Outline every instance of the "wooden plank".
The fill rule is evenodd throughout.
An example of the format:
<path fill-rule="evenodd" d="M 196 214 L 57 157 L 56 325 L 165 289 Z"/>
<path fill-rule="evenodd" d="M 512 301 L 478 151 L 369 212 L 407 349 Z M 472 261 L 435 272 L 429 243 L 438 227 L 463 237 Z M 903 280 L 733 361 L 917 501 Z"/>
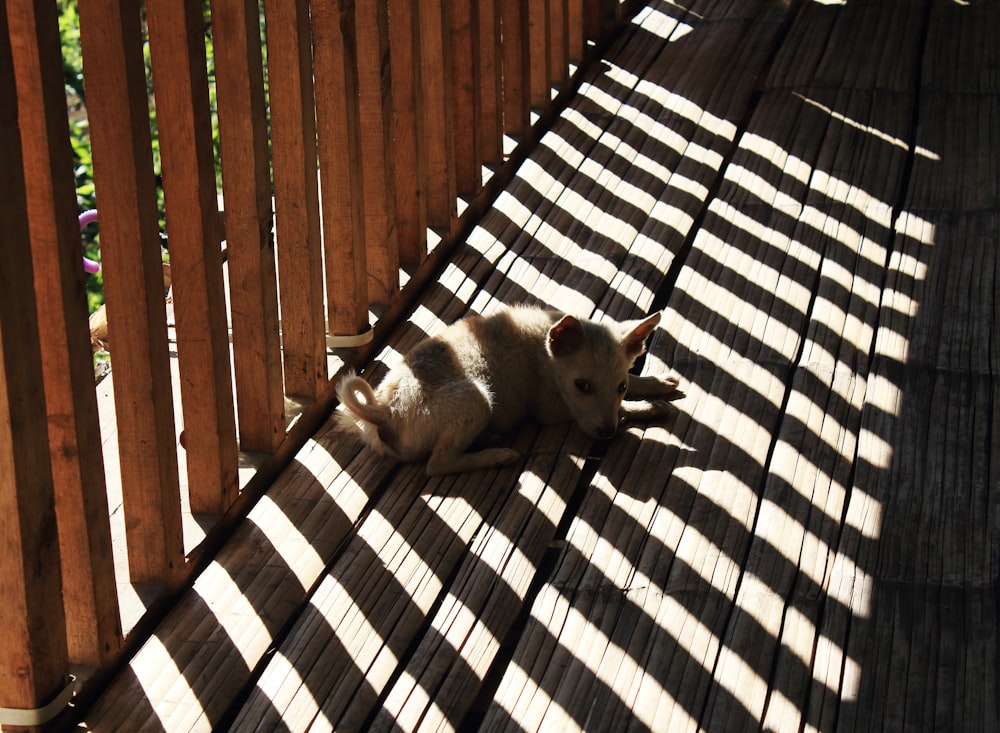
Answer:
<path fill-rule="evenodd" d="M 365 222 L 364 226 L 369 298 L 376 303 L 387 303 L 399 291 L 399 255 L 395 222 L 395 177 L 395 145 L 392 137 L 391 110 L 392 103 L 389 54 L 388 5 L 385 0 L 360 0 L 355 11 L 360 137 L 364 192 Z"/>
<path fill-rule="evenodd" d="M 503 128 L 505 134 L 515 138 L 525 137 L 530 129 L 530 110 L 527 98 L 528 92 L 526 62 L 527 25 L 525 0 L 499 0 L 499 7 L 502 38 L 501 48 L 502 66 Z"/>
<path fill-rule="evenodd" d="M 10 19 L 12 38 L 20 38 L 13 61 L 18 81 L 18 108 L 25 169 L 34 172 L 24 180 L 32 242 L 36 301 L 38 306 L 42 356 L 50 446 L 58 446 L 51 456 L 59 530 L 60 555 L 76 559 L 63 567 L 63 605 L 66 610 L 67 638 L 70 658 L 76 663 L 98 666 L 109 661 L 120 648 L 122 640 L 108 520 L 108 507 L 91 359 L 89 355 L 83 275 L 80 266 L 81 249 L 76 214 L 76 199 L 70 172 L 72 167 L 57 21 L 53 6 L 44 3 L 18 5 Z"/>
<path fill-rule="evenodd" d="M 995 289 L 997 273 L 995 247 L 985 244 L 981 234 L 995 224 L 993 212 L 980 214 L 981 203 L 994 195 L 992 185 L 984 192 L 980 172 L 995 164 L 996 155 L 984 156 L 976 132 L 962 133 L 975 120 L 990 120 L 992 104 L 977 95 L 944 93 L 937 85 L 955 70 L 953 52 L 977 43 L 952 24 L 958 16 L 945 12 L 931 16 L 924 59 L 925 87 L 920 93 L 912 174 L 896 233 L 876 339 L 874 376 L 878 389 L 870 389 L 863 420 L 864 438 L 849 516 L 859 525 L 861 538 L 845 534 L 842 551 L 874 577 L 862 598 L 860 622 L 834 606 L 826 612 L 825 632 L 853 663 L 845 692 L 815 696 L 810 720 L 872 721 L 901 726 L 932 718 L 939 725 L 980 725 L 985 716 L 996 717 L 996 664 L 983 661 L 971 630 L 994 600 L 983 592 L 984 560 L 996 547 L 995 524 L 982 522 L 991 512 L 989 457 L 995 454 L 995 416 L 982 413 L 996 398 L 996 387 L 983 378 L 993 370 L 986 329 L 996 322 L 995 304 L 976 297 L 981 288 Z M 841 588 L 857 582 L 844 566 L 835 577 Z M 975 627 L 989 640 L 996 634 L 994 624 Z M 968 670 L 982 664 L 972 683 Z"/>
<path fill-rule="evenodd" d="M 397 723 L 408 729 L 419 725 L 433 730 L 457 726 L 467 712 L 504 636 L 511 626 L 531 580 L 555 532 L 570 495 L 576 485 L 582 462 L 577 456 L 585 454 L 587 441 L 578 431 L 567 440 L 561 431 L 549 431 L 538 437 L 525 467 L 530 481 L 522 480 L 519 490 L 511 494 L 500 514 L 486 519 L 446 596 L 402 675 L 391 688 L 373 722 L 373 730 L 385 730 Z"/>
<path fill-rule="evenodd" d="M 308 3 L 304 0 L 268 0 L 265 4 L 267 27 L 271 137 L 278 275 L 285 287 L 279 287 L 285 393 L 313 399 L 327 380 L 325 301 L 323 291 L 323 268 L 319 208 L 316 129 L 313 85 L 311 35 Z"/>
<path fill-rule="evenodd" d="M 172 583 L 179 579 L 184 561 L 175 432 L 168 359 L 159 238 L 139 12 L 136 8 L 124 8 L 113 2 L 97 2 L 80 9 L 81 37 L 88 68 L 88 99 L 95 182 L 101 216 L 102 265 L 110 333 L 117 357 L 114 384 L 130 577 L 133 582 Z"/>
<path fill-rule="evenodd" d="M 617 14 L 618 0 L 595 0 L 584 4 L 584 28 L 585 38 L 595 42 L 600 41 L 615 25 L 618 19 Z"/>
<path fill-rule="evenodd" d="M 568 77 L 569 38 L 567 24 L 567 0 L 548 0 L 548 51 L 549 85 L 550 93 L 560 91 Z"/>
<path fill-rule="evenodd" d="M 276 265 L 273 238 L 266 116 L 258 4 L 249 0 L 213 0 L 211 7 L 218 104 L 219 129 L 233 333 L 233 363 L 236 383 L 239 439 L 241 450 L 271 452 L 285 437 L 285 421 L 277 305 Z"/>
<path fill-rule="evenodd" d="M 526 47 L 526 82 L 529 111 L 533 108 L 543 109 L 550 101 L 550 84 L 551 78 L 549 47 L 549 7 L 548 2 L 525 3 L 526 14 L 523 19 Z"/>
<path fill-rule="evenodd" d="M 396 198 L 396 222 L 400 261 L 406 265 L 420 264 L 427 256 L 426 230 L 427 226 L 426 196 L 421 195 L 425 165 L 422 106 L 418 97 L 421 87 L 417 50 L 418 46 L 418 30 L 412 3 L 402 0 L 390 0 L 389 13 L 390 54 L 392 93 L 392 127 L 395 140 Z"/>
<path fill-rule="evenodd" d="M 0 646 L 6 662 L 0 667 L 0 706 L 25 710 L 39 708 L 64 686 L 68 667 L 64 606 L 51 600 L 61 586 L 60 557 L 48 431 L 43 406 L 45 402 L 38 316 L 33 288 L 31 248 L 25 180 L 18 123 L 17 95 L 6 7 L 0 9 L 0 93 L 13 102 L 0 111 L 0 208 L 5 220 L 5 267 L 0 270 L 0 499 L 0 513 L 3 566 L 0 570 L 0 590 L 5 600 L 0 611 Z M 12 24 L 18 40 L 25 41 L 21 16 Z"/>
<path fill-rule="evenodd" d="M 427 224 L 433 228 L 450 230 L 456 216 L 457 182 L 456 178 L 452 68 L 448 61 L 452 53 L 449 35 L 444 32 L 445 12 L 455 0 L 431 0 L 420 4 L 417 16 L 421 90 L 419 96 L 423 120 L 424 150 L 426 167 L 424 184 L 427 201 Z"/>
<path fill-rule="evenodd" d="M 475 121 L 477 146 L 477 159 L 480 165 L 495 164 L 503 159 L 502 135 L 503 127 L 502 100 L 502 56 L 500 18 L 500 3 L 496 0 L 480 0 L 474 4 L 474 19 L 473 42 L 476 95 Z"/>
<path fill-rule="evenodd" d="M 119 676 L 85 717 L 89 727 L 136 730 L 153 724 L 176 730 L 178 720 L 194 720 L 187 728 L 207 728 L 219 721 L 247 682 L 251 670 L 263 657 L 275 633 L 299 607 L 306 593 L 355 524 L 371 497 L 381 492 L 392 466 L 367 460 L 358 443 L 328 428 L 316 435 L 267 494 L 268 498 L 253 508 L 240 528 L 159 628 L 156 638 L 146 643 L 129 663 L 129 673 Z M 148 702 L 138 706 L 130 702 L 139 693 Z"/>
<path fill-rule="evenodd" d="M 567 61 L 578 69 L 585 55 L 584 16 L 584 0 L 566 0 L 567 51 Z"/>
<path fill-rule="evenodd" d="M 357 49 L 354 28 L 354 5 L 350 1 L 313 6 L 312 15 L 316 101 L 322 198 L 324 248 L 326 263 L 329 332 L 340 335 L 353 335 L 362 333 L 369 329 L 363 181 L 360 141 L 360 113 L 358 103 Z"/>
<path fill-rule="evenodd" d="M 445 20 L 449 45 L 446 62 L 450 67 L 452 122 L 454 133 L 456 194 L 471 199 L 482 187 L 482 174 L 477 152 L 478 148 L 477 133 L 475 122 L 477 91 L 475 87 L 473 44 L 473 5 L 471 0 L 456 0 L 445 4 Z"/>
<path fill-rule="evenodd" d="M 221 247 L 204 42 L 204 21 L 200 2 L 173 3 L 153 2 L 147 12 L 158 119 L 170 253 L 189 494 L 191 511 L 222 514 L 238 496 L 236 435 L 225 294 L 223 286 Z"/>

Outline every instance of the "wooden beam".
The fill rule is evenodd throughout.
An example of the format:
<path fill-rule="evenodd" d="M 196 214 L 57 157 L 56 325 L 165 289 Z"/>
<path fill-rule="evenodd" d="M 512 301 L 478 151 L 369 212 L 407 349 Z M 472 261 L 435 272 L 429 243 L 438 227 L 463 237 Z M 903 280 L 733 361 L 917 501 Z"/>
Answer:
<path fill-rule="evenodd" d="M 193 512 L 224 513 L 238 496 L 236 435 L 225 294 L 223 282 L 221 244 L 204 40 L 204 22 L 201 0 L 150 0 L 146 6 L 156 101 L 171 268 L 190 505 Z"/>
<path fill-rule="evenodd" d="M 113 351 L 115 401 L 130 574 L 132 582 L 173 583 L 180 579 L 184 558 L 175 431 L 170 377 L 160 244 L 139 7 L 114 0 L 91 0 L 79 6 L 81 35 L 87 74 L 87 94 L 97 202 L 100 213 L 102 261 L 110 338 Z"/>
<path fill-rule="evenodd" d="M 399 257 L 396 222 L 394 144 L 392 136 L 391 105 L 391 78 L 387 0 L 359 0 L 355 16 L 357 41 L 358 95 L 365 210 L 365 239 L 369 297 L 372 302 L 387 303 L 399 291 Z"/>
<path fill-rule="evenodd" d="M 327 380 L 325 304 L 323 293 L 322 243 L 320 229 L 316 131 L 308 0 L 266 0 L 265 7 L 267 29 L 273 181 L 284 373 L 286 394 L 314 399 Z"/>
<path fill-rule="evenodd" d="M 550 103 L 549 82 L 551 78 L 549 67 L 549 39 L 548 34 L 549 12 L 548 1 L 527 2 L 527 14 L 525 18 L 524 32 L 527 38 L 527 47 L 528 59 L 525 67 L 528 91 L 528 101 L 531 109 L 542 109 Z"/>
<path fill-rule="evenodd" d="M 392 128 L 395 141 L 395 187 L 397 234 L 400 262 L 411 265 L 422 263 L 427 255 L 426 229 L 427 225 L 427 203 L 422 191 L 426 162 L 424 147 L 423 120 L 420 114 L 420 69 L 417 52 L 418 36 L 413 3 L 409 0 L 389 0 L 389 21 L 392 98 Z"/>
<path fill-rule="evenodd" d="M 530 129 L 529 106 L 527 100 L 526 66 L 527 32 L 527 0 L 499 0 L 502 38 L 501 51 L 502 58 L 503 128 L 505 134 L 517 137 L 525 137 Z"/>
<path fill-rule="evenodd" d="M 38 318 L 35 306 L 25 185 L 18 122 L 18 109 L 7 20 L 7 6 L 0 6 L 0 94 L 7 102 L 0 107 L 0 214 L 4 221 L 4 265 L 0 270 L 0 599 L 0 656 L 0 707 L 28 710 L 38 708 L 63 686 L 68 665 L 63 604 L 51 601 L 61 592 L 60 560 L 45 408 Z"/>
<path fill-rule="evenodd" d="M 63 567 L 63 603 L 66 611 L 68 652 L 75 663 L 98 666 L 110 660 L 122 644 L 102 450 L 88 334 L 87 309 L 67 113 L 56 5 L 39 0 L 11 5 L 11 36 L 16 39 L 13 65 L 17 76 L 21 138 L 25 168 L 33 173 L 25 178 L 40 332 L 45 334 L 41 347 L 50 445 L 58 447 L 51 453 L 61 555 L 75 560 Z"/>
<path fill-rule="evenodd" d="M 312 5 L 316 101 L 322 197 L 324 248 L 326 263 L 329 330 L 336 335 L 352 336 L 369 330 L 368 307 L 367 264 L 365 245 L 364 192 L 360 152 L 360 113 L 358 101 L 358 72 L 353 0 L 339 0 Z"/>
<path fill-rule="evenodd" d="M 501 46 L 499 0 L 480 0 L 475 3 L 474 51 L 476 122 L 477 164 L 496 164 L 503 160 L 502 139 L 503 127 L 501 73 Z"/>
<path fill-rule="evenodd" d="M 220 145 L 233 334 L 233 357 L 237 394 L 239 440 L 243 451 L 271 452 L 286 435 L 278 321 L 276 261 L 271 227 L 272 223 L 267 134 L 267 124 L 258 5 L 256 0 L 211 0 L 211 12 L 215 60 Z"/>
<path fill-rule="evenodd" d="M 452 127 L 454 137 L 456 194 L 468 199 L 472 198 L 482 186 L 481 168 L 478 163 L 475 117 L 476 108 L 473 47 L 473 16 L 471 0 L 453 0 L 446 4 L 446 27 L 449 40 L 449 53 L 445 60 L 450 68 Z"/>
<path fill-rule="evenodd" d="M 450 38 L 445 32 L 445 4 L 459 0 L 429 0 L 420 3 L 417 21 L 419 29 L 419 51 L 421 71 L 421 113 L 423 118 L 426 153 L 426 190 L 429 227 L 449 231 L 457 212 L 457 199 L 451 75 L 451 69 L 446 61 L 450 56 Z"/>
<path fill-rule="evenodd" d="M 567 17 L 568 9 L 567 0 L 549 0 L 548 47 L 549 56 L 548 61 L 549 76 L 548 91 L 549 98 L 554 90 L 558 90 L 564 83 L 568 76 L 568 64 L 569 42 L 567 24 Z M 546 104 L 551 100 L 547 99 Z"/>

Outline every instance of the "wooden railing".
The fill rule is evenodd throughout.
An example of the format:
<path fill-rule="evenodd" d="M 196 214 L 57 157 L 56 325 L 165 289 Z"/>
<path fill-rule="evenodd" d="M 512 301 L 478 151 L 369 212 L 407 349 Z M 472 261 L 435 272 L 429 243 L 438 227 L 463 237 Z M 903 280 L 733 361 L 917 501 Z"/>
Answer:
<path fill-rule="evenodd" d="M 148 0 L 144 3 L 86 0 L 79 7 L 110 341 L 130 581 L 177 590 L 193 572 L 182 541 L 178 443 L 185 448 L 191 511 L 223 515 L 239 501 L 238 450 L 275 454 L 286 442 L 285 394 L 330 406 L 328 346 L 368 341 L 371 303 L 398 304 L 400 265 L 417 266 L 428 257 L 427 230 L 442 235 L 441 253 L 462 227 L 457 200 L 488 200 L 481 171 L 504 161 L 503 136 L 530 138 L 532 110 L 547 107 L 589 48 L 621 18 L 621 6 L 611 0 L 265 0 L 266 85 L 258 2 L 210 0 L 218 121 L 210 107 L 203 0 Z M 0 655 L 0 723 L 25 726 L 48 716 L 12 712 L 40 708 L 65 688 L 71 664 L 105 669 L 123 649 L 101 442 L 92 367 L 55 0 L 9 0 L 0 5 L 0 208 L 3 221 L 0 306 Z M 181 404 L 177 415 L 172 396 L 149 105 L 142 41 L 148 33 L 172 279 Z M 213 138 L 217 124 L 224 216 L 220 218 Z"/>

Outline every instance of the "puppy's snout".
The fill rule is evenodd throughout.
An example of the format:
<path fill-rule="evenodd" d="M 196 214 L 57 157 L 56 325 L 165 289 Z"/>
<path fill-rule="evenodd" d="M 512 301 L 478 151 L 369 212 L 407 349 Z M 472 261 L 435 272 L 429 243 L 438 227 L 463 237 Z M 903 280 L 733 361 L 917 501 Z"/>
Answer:
<path fill-rule="evenodd" d="M 597 437 L 605 440 L 609 439 L 613 437 L 616 431 L 616 427 L 613 425 L 606 426 L 602 426 L 597 429 Z"/>

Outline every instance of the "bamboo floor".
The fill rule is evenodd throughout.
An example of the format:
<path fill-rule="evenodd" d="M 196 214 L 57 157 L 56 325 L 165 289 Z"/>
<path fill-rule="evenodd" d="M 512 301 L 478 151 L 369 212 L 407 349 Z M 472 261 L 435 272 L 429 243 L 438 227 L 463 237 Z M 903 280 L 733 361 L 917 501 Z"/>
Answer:
<path fill-rule="evenodd" d="M 996 730 L 1000 728 L 997 625 L 1000 552 L 1000 362 L 997 237 L 1000 224 L 1000 8 L 996 4 L 914 0 L 822 3 L 706 0 L 676 4 L 652 0 L 586 76 L 578 92 L 367 373 L 376 381 L 415 341 L 463 315 L 517 302 L 538 302 L 582 315 L 619 320 L 665 310 L 642 369 L 679 375 L 684 393 L 673 416 L 659 424 L 633 425 L 605 445 L 591 442 L 572 426 L 525 426 L 508 439 L 525 457 L 513 468 L 428 480 L 421 467 L 376 459 L 330 421 L 304 448 L 143 647 L 82 718 L 93 730 L 605 730 Z"/>

